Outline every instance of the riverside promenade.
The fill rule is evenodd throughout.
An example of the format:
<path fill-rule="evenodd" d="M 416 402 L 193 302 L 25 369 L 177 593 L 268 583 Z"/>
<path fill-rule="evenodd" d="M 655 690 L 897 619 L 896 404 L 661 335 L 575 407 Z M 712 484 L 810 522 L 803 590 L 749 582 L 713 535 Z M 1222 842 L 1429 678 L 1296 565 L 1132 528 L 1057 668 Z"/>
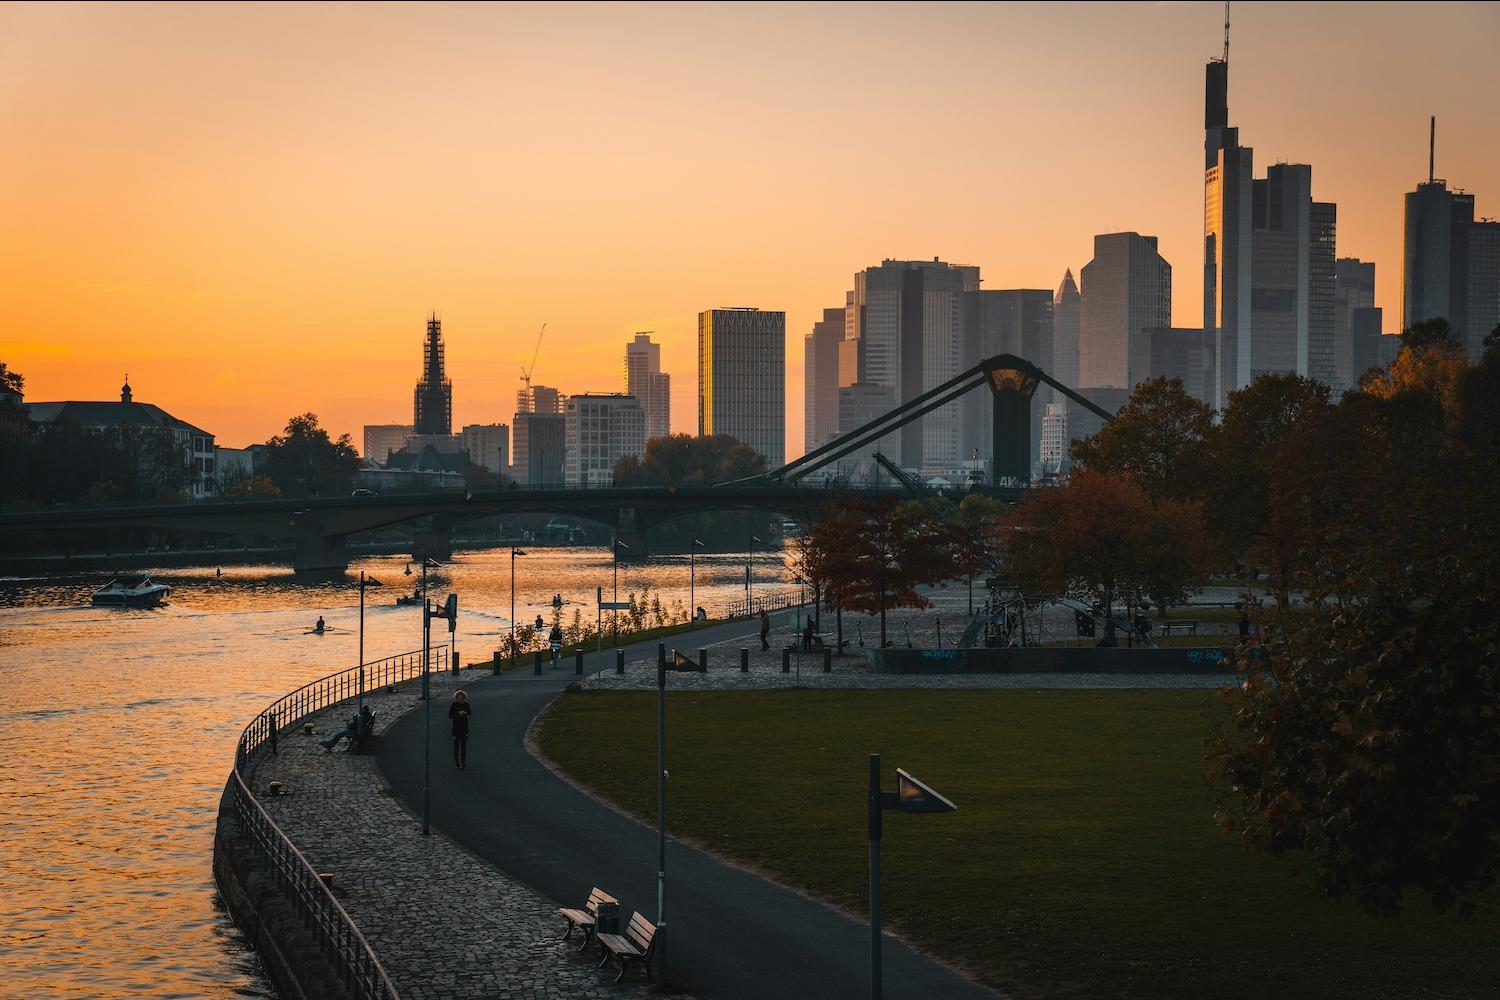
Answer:
<path fill-rule="evenodd" d="M 596 884 L 618 897 L 625 919 L 633 909 L 654 920 L 656 903 L 656 832 L 573 786 L 532 754 L 525 738 L 533 720 L 574 676 L 565 666 L 534 677 L 530 668 L 466 688 L 473 706 L 468 768 L 460 772 L 452 764 L 446 727 L 433 735 L 432 821 L 447 837 L 548 898 L 579 906 Z M 714 1000 L 816 1000 L 869 995 L 868 924 L 673 839 L 668 847 L 668 980 L 697 996 Z M 956 1000 L 993 1000 L 998 995 L 887 935 L 883 949 L 886 996 L 941 997 Z M 420 811 L 422 791 L 422 728 L 419 714 L 408 714 L 388 730 L 378 756 L 381 772 L 409 809 Z M 679 648 L 743 644 L 748 636 L 759 647 L 757 622 L 750 620 L 706 628 L 668 641 Z M 655 675 L 656 642 L 627 648 L 627 677 Z M 771 616 L 780 635 L 789 635 L 790 612 Z M 600 677 L 614 677 L 614 658 L 606 651 L 607 669 Z M 650 773 L 656 767 L 653 759 L 638 762 Z"/>

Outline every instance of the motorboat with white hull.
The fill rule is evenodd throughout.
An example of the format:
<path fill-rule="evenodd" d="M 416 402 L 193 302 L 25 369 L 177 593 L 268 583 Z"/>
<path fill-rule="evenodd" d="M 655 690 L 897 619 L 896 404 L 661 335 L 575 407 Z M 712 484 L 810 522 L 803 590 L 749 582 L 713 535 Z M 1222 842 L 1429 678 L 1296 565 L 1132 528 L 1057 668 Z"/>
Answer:
<path fill-rule="evenodd" d="M 171 592 L 171 586 L 152 582 L 150 576 L 116 577 L 93 594 L 92 603 L 96 606 L 113 606 L 146 608 L 159 606 Z"/>

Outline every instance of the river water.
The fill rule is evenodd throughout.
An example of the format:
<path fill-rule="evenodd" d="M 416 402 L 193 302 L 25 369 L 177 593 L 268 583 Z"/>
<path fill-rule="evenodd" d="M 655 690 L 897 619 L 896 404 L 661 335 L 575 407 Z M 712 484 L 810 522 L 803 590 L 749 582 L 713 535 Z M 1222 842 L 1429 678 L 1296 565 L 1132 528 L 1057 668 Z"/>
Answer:
<path fill-rule="evenodd" d="M 148 611 L 92 608 L 88 597 L 107 577 L 0 578 L 0 927 L 0 997 L 270 997 L 255 959 L 219 905 L 210 872 L 215 814 L 239 732 L 268 702 L 312 679 L 358 663 L 358 573 L 362 570 L 386 586 L 366 592 L 365 651 L 369 660 L 421 647 L 421 609 L 394 606 L 395 594 L 412 590 L 406 559 L 378 557 L 357 561 L 345 577 L 308 583 L 279 565 L 163 570 L 152 576 L 175 587 L 170 606 Z M 434 598 L 457 590 L 461 606 L 455 645 L 466 662 L 488 658 L 510 632 L 510 549 L 460 553 L 429 576 Z M 565 624 L 576 607 L 593 622 L 596 586 L 611 600 L 613 567 L 608 550 L 533 548 L 516 560 L 516 619 L 525 624 L 541 613 L 550 624 L 552 596 L 563 596 Z M 666 605 L 688 606 L 689 560 L 675 557 L 619 566 L 619 598 L 649 585 Z M 744 595 L 744 557 L 706 555 L 697 559 L 696 602 L 712 613 Z M 790 588 L 779 553 L 757 556 L 753 584 L 763 592 Z M 324 635 L 306 634 L 320 614 L 330 627 Z"/>

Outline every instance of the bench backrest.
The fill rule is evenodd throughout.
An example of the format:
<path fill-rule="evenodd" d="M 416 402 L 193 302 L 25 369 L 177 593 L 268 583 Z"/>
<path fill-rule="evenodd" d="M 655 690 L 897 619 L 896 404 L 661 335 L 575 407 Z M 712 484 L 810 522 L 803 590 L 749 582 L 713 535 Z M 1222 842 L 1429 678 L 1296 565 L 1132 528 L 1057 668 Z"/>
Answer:
<path fill-rule="evenodd" d="M 643 954 L 649 954 L 653 944 L 656 926 L 636 910 L 632 916 L 625 935 L 640 949 Z"/>
<path fill-rule="evenodd" d="M 595 886 L 591 891 L 586 907 L 589 913 L 597 915 L 598 908 L 601 903 L 618 904 L 618 900 L 600 888 Z"/>

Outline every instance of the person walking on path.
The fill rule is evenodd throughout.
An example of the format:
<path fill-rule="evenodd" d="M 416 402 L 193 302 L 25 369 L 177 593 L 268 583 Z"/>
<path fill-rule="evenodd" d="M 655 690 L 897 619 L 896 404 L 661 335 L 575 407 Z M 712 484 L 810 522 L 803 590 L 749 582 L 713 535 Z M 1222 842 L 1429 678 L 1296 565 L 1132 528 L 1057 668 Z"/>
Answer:
<path fill-rule="evenodd" d="M 466 769 L 467 745 L 469 733 L 469 722 L 472 709 L 463 690 L 455 691 L 449 711 L 453 741 L 453 749 L 455 764 L 458 769 Z"/>
<path fill-rule="evenodd" d="M 769 649 L 768 637 L 770 629 L 770 622 L 766 610 L 762 608 L 759 614 L 760 623 L 759 634 L 763 650 Z"/>

